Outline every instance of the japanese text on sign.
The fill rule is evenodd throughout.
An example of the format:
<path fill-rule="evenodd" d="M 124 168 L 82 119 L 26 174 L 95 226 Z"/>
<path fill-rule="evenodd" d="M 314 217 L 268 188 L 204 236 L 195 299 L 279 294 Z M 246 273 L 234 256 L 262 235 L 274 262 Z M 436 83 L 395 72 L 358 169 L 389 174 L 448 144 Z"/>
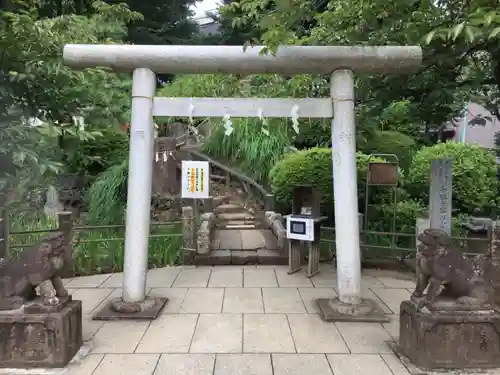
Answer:
<path fill-rule="evenodd" d="M 201 199 L 208 198 L 209 194 L 209 162 L 203 161 L 182 161 L 182 197 L 184 198 Z"/>

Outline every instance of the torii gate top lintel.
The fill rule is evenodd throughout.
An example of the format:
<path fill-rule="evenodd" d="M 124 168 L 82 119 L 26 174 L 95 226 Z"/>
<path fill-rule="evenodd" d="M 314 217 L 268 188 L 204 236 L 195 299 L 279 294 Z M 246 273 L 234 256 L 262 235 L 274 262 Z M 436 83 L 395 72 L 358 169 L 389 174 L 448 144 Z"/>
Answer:
<path fill-rule="evenodd" d="M 289 74 L 328 74 L 338 69 L 348 69 L 358 72 L 378 73 L 411 72 L 419 69 L 422 61 L 422 49 L 418 46 L 279 46 L 275 56 L 268 54 L 261 54 L 262 46 L 249 47 L 244 50 L 243 46 L 139 45 L 131 45 L 109 44 L 105 45 L 69 44 L 64 47 L 63 58 L 66 65 L 78 69 L 101 67 L 108 67 L 117 71 L 130 72 L 137 68 L 147 68 L 158 74 L 203 73 L 264 74 L 270 73 Z"/>

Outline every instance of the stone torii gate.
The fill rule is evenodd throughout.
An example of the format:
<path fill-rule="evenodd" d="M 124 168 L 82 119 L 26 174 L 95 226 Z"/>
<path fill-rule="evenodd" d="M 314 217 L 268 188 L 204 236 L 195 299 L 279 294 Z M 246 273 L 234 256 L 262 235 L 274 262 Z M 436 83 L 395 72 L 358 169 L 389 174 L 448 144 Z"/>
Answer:
<path fill-rule="evenodd" d="M 298 107 L 299 117 L 332 118 L 332 154 L 336 233 L 337 278 L 339 297 L 328 304 L 323 315 L 332 320 L 346 320 L 350 316 L 357 320 L 385 320 L 376 317 L 377 307 L 361 297 L 361 261 L 359 235 L 356 166 L 354 91 L 354 72 L 380 73 L 411 72 L 419 69 L 422 59 L 422 49 L 416 46 L 403 47 L 393 46 L 368 47 L 328 46 L 280 46 L 274 56 L 260 53 L 263 47 L 257 46 L 244 49 L 240 46 L 111 45 L 65 45 L 63 55 L 65 64 L 76 69 L 106 67 L 123 72 L 133 72 L 132 104 L 126 225 L 123 296 L 110 304 L 109 315 L 136 318 L 154 318 L 165 304 L 165 300 L 147 298 L 145 294 L 147 268 L 153 145 L 153 116 L 192 117 L 222 117 L 227 114 L 233 117 L 288 117 Z M 220 98 L 155 98 L 156 74 L 177 74 L 185 73 L 280 74 L 331 74 L 330 98 L 286 99 Z"/>

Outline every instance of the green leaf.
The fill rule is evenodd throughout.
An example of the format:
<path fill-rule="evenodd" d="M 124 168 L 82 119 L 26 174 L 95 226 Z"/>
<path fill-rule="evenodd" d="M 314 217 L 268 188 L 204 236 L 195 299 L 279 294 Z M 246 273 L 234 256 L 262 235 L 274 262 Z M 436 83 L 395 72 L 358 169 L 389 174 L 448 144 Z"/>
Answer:
<path fill-rule="evenodd" d="M 500 27 L 495 27 L 497 28 L 494 28 L 491 32 L 488 37 L 489 39 L 493 39 L 499 36 L 497 35 L 500 35 Z"/>
<path fill-rule="evenodd" d="M 464 28 L 465 24 L 464 22 L 461 23 L 452 28 L 451 34 L 451 38 L 454 42 L 460 34 Z"/>

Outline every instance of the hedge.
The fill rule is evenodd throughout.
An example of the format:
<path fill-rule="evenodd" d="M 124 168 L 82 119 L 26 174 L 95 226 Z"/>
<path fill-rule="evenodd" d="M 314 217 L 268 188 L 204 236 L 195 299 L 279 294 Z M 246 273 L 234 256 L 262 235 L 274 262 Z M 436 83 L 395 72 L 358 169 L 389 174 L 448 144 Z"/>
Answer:
<path fill-rule="evenodd" d="M 333 211 L 333 187 L 332 164 L 332 150 L 329 148 L 320 148 L 317 147 L 288 154 L 271 168 L 269 179 L 272 190 L 276 197 L 278 204 L 288 208 L 290 207 L 292 198 L 292 191 L 294 186 L 308 184 L 314 186 L 321 194 L 321 198 L 322 213 L 330 215 Z M 357 161 L 358 195 L 361 201 L 365 194 L 365 185 L 369 156 L 358 151 L 357 155 Z M 380 158 L 375 157 L 370 159 L 372 161 L 384 161 Z M 389 189 L 384 189 L 387 193 Z"/>

